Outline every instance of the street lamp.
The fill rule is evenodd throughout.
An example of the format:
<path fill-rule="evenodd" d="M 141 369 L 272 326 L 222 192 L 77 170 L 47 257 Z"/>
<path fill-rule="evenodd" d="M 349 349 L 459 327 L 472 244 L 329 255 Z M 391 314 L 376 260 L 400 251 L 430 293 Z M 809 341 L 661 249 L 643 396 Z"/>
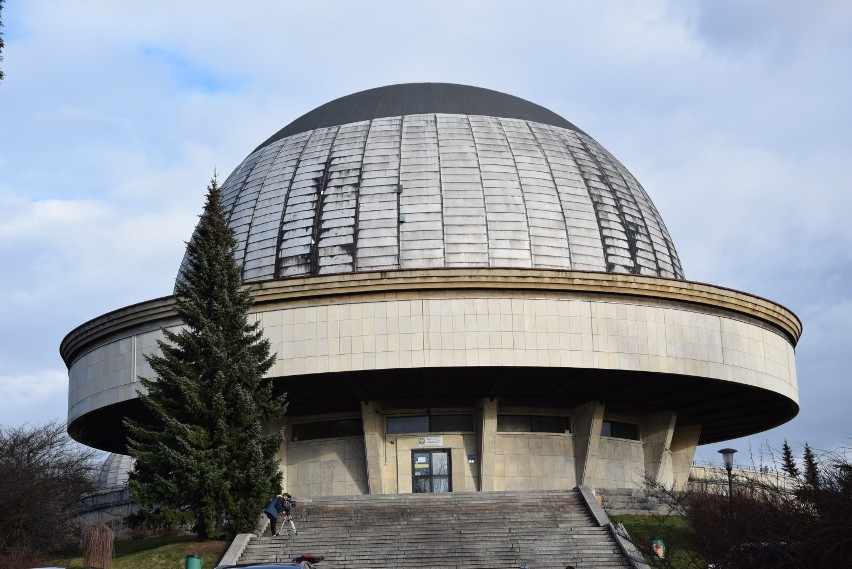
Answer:
<path fill-rule="evenodd" d="M 738 450 L 730 448 L 726 448 L 718 451 L 722 455 L 725 468 L 727 472 L 729 491 L 729 520 L 732 525 L 733 522 L 732 490 L 732 478 L 733 456 Z"/>

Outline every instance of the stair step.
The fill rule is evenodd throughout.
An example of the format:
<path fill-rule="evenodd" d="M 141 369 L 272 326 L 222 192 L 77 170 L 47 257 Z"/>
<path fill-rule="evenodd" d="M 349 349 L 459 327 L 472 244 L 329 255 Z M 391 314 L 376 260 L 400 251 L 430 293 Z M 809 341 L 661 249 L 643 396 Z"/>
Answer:
<path fill-rule="evenodd" d="M 325 556 L 320 569 L 375 569 L 393 567 L 401 569 L 444 568 L 489 569 L 516 568 L 525 563 L 534 568 L 567 566 L 613 568 L 630 567 L 609 531 L 596 525 L 577 491 L 535 491 L 437 494 L 414 494 L 326 497 L 298 500 L 292 515 L 299 533 L 251 538 L 242 555 L 240 563 L 286 561 L 305 553 Z"/>

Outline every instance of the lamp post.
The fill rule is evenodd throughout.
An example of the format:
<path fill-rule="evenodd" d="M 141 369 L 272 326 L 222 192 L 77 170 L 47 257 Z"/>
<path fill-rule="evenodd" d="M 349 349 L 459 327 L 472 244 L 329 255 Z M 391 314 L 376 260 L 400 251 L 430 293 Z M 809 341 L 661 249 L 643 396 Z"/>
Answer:
<path fill-rule="evenodd" d="M 718 451 L 722 455 L 725 468 L 727 472 L 729 491 L 728 495 L 729 497 L 729 522 L 732 528 L 733 522 L 732 489 L 732 478 L 733 456 L 738 450 L 730 448 L 726 448 Z"/>

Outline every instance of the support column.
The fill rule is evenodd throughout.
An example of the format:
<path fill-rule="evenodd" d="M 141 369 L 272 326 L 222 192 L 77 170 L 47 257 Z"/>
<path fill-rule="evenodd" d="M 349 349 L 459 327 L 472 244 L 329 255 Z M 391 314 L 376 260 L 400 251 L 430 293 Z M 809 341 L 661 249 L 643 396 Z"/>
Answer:
<path fill-rule="evenodd" d="M 384 442 L 383 413 L 373 401 L 364 401 L 361 406 L 364 435 L 365 452 L 368 481 L 368 489 L 370 494 L 385 494 L 382 473 L 382 462 Z"/>
<path fill-rule="evenodd" d="M 674 412 L 661 412 L 647 415 L 642 418 L 640 427 L 643 446 L 645 475 L 647 481 L 661 485 L 669 489 L 673 483 L 672 474 L 672 461 L 671 444 L 676 422 L 677 416 Z"/>
<path fill-rule="evenodd" d="M 272 421 L 263 428 L 264 436 L 276 432 L 282 432 L 282 440 L 275 457 L 278 461 L 278 469 L 282 476 L 281 487 L 276 493 L 284 492 L 289 488 L 288 471 L 289 458 L 288 453 L 288 435 L 287 431 L 288 425 L 286 419 L 282 417 Z"/>
<path fill-rule="evenodd" d="M 591 401 L 574 409 L 574 444 L 576 477 L 577 485 L 590 485 L 596 475 L 598 450 L 605 407 L 605 403 L 600 401 Z"/>
<path fill-rule="evenodd" d="M 288 443 L 286 436 L 285 436 L 280 447 L 279 451 L 281 454 L 281 462 L 279 462 L 279 470 L 282 475 L 282 491 L 286 491 L 289 486 L 289 467 L 290 461 Z"/>
<path fill-rule="evenodd" d="M 689 475 L 701 432 L 701 425 L 677 425 L 675 429 L 671 444 L 673 480 L 673 490 L 680 491 L 684 489 L 689 479 Z"/>
<path fill-rule="evenodd" d="M 495 464 L 497 421 L 497 412 L 498 402 L 496 398 L 485 398 L 482 402 L 480 414 L 479 440 L 480 491 L 493 491 L 495 487 L 494 473 L 495 469 Z"/>

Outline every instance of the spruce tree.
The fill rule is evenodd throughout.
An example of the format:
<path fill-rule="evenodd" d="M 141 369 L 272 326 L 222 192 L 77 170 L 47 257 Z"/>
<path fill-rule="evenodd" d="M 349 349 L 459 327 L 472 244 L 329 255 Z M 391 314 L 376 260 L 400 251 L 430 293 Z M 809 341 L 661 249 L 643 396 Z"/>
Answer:
<path fill-rule="evenodd" d="M 785 438 L 782 448 L 782 469 L 789 477 L 797 478 L 800 476 L 800 472 L 797 466 L 790 447 L 786 439 Z"/>
<path fill-rule="evenodd" d="M 819 466 L 815 455 L 807 442 L 805 444 L 803 456 L 804 472 L 804 482 L 814 488 L 819 488 Z"/>
<path fill-rule="evenodd" d="M 228 226 L 221 203 L 221 193 L 214 176 L 208 188 L 205 207 L 193 237 L 187 245 L 187 255 L 175 288 L 175 308 L 184 325 L 176 332 L 164 330 L 165 341 L 157 342 L 161 355 L 146 356 L 155 377 L 139 379 L 145 390 L 139 397 L 151 416 L 151 421 L 125 421 L 129 431 L 128 451 L 136 460 L 129 484 L 134 497 L 143 505 L 145 514 L 159 524 L 191 523 L 199 538 L 247 532 L 254 526 L 266 500 L 280 490 L 281 476 L 274 456 L 281 443 L 281 433 L 265 434 L 265 425 L 284 414 L 286 407 L 284 397 L 273 397 L 272 381 L 263 377 L 275 360 L 257 322 L 249 324 L 248 313 L 252 300 L 249 292 L 241 288 L 240 272 L 234 258 L 235 238 Z"/>

